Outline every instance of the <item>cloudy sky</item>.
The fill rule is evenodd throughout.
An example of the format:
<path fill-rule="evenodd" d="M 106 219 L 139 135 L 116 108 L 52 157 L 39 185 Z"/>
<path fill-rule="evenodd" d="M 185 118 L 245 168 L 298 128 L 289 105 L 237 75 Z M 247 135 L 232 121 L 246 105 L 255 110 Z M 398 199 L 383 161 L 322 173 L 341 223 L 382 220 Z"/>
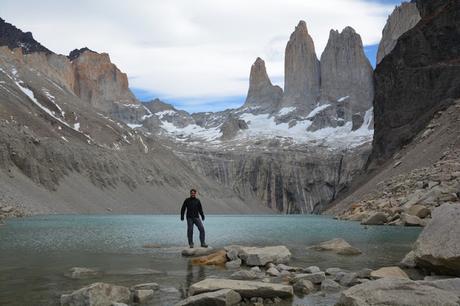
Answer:
<path fill-rule="evenodd" d="M 128 74 L 131 89 L 142 101 L 157 97 L 189 112 L 221 110 L 230 107 L 238 107 L 243 103 L 247 92 L 250 66 L 259 55 L 266 61 L 268 73 L 273 83 L 283 86 L 284 49 L 290 34 L 299 20 L 306 20 L 309 31 L 314 40 L 318 59 L 326 44 L 330 28 L 341 30 L 346 26 L 352 26 L 361 36 L 371 63 L 375 62 L 376 45 L 380 39 L 382 29 L 388 16 L 399 1 L 393 0 L 220 0 L 134 0 L 128 1 L 110 0 L 1 0 L 0 16 L 24 31 L 31 31 L 37 40 L 56 53 L 68 54 L 73 49 L 86 46 L 95 51 L 109 53 L 112 60 L 122 71 Z"/>

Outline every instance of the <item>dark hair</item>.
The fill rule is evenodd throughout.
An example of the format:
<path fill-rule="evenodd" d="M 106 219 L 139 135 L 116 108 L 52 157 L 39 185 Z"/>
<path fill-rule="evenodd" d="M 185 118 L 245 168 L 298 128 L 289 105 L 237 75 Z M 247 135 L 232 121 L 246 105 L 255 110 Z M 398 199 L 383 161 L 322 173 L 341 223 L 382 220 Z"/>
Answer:
<path fill-rule="evenodd" d="M 191 189 L 190 192 L 190 193 L 195 192 L 196 194 L 196 190 L 195 189 Z"/>

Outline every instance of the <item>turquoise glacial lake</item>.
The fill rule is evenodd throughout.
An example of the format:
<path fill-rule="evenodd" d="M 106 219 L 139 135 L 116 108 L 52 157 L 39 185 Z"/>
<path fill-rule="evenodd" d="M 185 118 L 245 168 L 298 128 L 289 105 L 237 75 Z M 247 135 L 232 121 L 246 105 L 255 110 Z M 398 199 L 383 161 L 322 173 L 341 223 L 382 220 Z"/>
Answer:
<path fill-rule="evenodd" d="M 207 277 L 228 277 L 232 272 L 223 268 L 192 266 L 187 258 L 181 256 L 180 251 L 187 246 L 186 222 L 181 222 L 178 215 L 47 215 L 8 220 L 5 225 L 0 225 L 0 305 L 59 305 L 59 299 L 61 295 L 98 281 L 128 286 L 148 282 L 157 282 L 161 287 L 149 305 L 172 305 L 184 297 L 190 285 Z M 293 254 L 290 265 L 307 267 L 314 264 L 322 269 L 336 267 L 351 270 L 396 265 L 410 249 L 420 232 L 418 228 L 382 226 L 363 226 L 356 222 L 340 221 L 325 216 L 305 215 L 208 215 L 204 223 L 207 243 L 214 248 L 235 244 L 253 246 L 286 245 Z M 343 256 L 306 249 L 311 245 L 337 237 L 343 238 L 362 251 L 362 256 Z M 86 267 L 98 269 L 103 273 L 95 278 L 73 279 L 64 275 L 73 267 Z M 287 301 L 285 305 L 314 305 L 318 303 L 312 298 L 295 297 L 292 301 Z M 195 227 L 195 245 L 199 244 L 198 231 Z M 144 244 L 156 244 L 156 248 L 144 248 Z M 320 303 L 327 304 L 327 298 Z"/>

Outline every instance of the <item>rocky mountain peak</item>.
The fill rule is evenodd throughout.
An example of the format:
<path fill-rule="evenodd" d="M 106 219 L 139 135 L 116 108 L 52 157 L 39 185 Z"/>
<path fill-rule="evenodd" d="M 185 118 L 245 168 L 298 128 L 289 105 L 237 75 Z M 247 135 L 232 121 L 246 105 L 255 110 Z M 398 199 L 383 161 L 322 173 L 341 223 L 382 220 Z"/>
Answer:
<path fill-rule="evenodd" d="M 113 104 L 124 105 L 139 105 L 139 103 L 129 89 L 127 75 L 119 70 L 111 61 L 108 53 L 98 53 L 84 48 L 79 50 L 74 50 L 69 57 L 73 57 L 72 65 L 74 69 L 75 77 L 75 81 L 74 92 L 83 100 L 88 102 L 95 107 L 105 112 L 111 112 L 116 106 Z"/>
<path fill-rule="evenodd" d="M 393 50 L 399 37 L 417 24 L 421 18 L 415 2 L 405 2 L 395 8 L 388 18 L 385 26 L 382 32 L 382 38 L 379 44 L 377 56 L 377 64 L 381 62 L 384 57 Z"/>
<path fill-rule="evenodd" d="M 0 46 L 6 46 L 11 49 L 18 48 L 22 48 L 24 54 L 36 52 L 43 52 L 49 54 L 53 52 L 46 48 L 34 39 L 31 32 L 24 32 L 17 28 L 13 24 L 7 23 L 4 19 L 0 18 Z"/>
<path fill-rule="evenodd" d="M 340 32 L 336 30 L 331 30 L 328 42 L 324 51 L 321 56 L 321 98 L 320 100 L 322 104 L 334 104 L 341 103 L 346 100 L 348 106 L 345 107 L 344 120 L 350 121 L 353 114 L 358 113 L 362 114 L 370 108 L 372 104 L 373 94 L 373 70 L 371 65 L 364 52 L 362 41 L 360 35 L 356 33 L 354 29 L 350 27 L 346 27 Z"/>
<path fill-rule="evenodd" d="M 285 54 L 285 94 L 282 101 L 282 106 L 295 106 L 301 110 L 310 111 L 315 107 L 320 88 L 320 67 L 316 54 L 313 40 L 309 34 L 307 28 L 305 21 L 300 21 L 291 35 L 286 47 Z"/>
<path fill-rule="evenodd" d="M 96 53 L 96 52 L 86 47 L 82 47 L 84 48 L 76 49 L 75 49 L 69 53 L 68 57 L 70 61 L 72 61 L 77 58 L 82 54 L 87 51 L 90 52 Z"/>
<path fill-rule="evenodd" d="M 251 107 L 258 110 L 269 111 L 273 111 L 277 106 L 282 97 L 282 89 L 278 86 L 273 86 L 269 78 L 266 70 L 265 63 L 259 56 L 254 63 L 251 68 L 248 94 L 245 103 L 243 107 Z"/>

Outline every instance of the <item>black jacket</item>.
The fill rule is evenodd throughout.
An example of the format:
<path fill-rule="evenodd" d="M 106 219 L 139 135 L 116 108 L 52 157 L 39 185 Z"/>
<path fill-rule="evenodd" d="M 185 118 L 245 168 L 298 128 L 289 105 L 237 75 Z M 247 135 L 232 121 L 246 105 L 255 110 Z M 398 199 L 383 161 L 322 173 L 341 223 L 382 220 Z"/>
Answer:
<path fill-rule="evenodd" d="M 188 197 L 190 198 L 185 199 L 181 209 L 181 221 L 182 219 L 183 221 L 184 217 L 185 210 L 187 210 L 186 217 L 189 218 L 199 218 L 199 214 L 204 221 L 205 217 L 203 213 L 202 206 L 200 201 L 198 198 L 194 198 Z"/>

